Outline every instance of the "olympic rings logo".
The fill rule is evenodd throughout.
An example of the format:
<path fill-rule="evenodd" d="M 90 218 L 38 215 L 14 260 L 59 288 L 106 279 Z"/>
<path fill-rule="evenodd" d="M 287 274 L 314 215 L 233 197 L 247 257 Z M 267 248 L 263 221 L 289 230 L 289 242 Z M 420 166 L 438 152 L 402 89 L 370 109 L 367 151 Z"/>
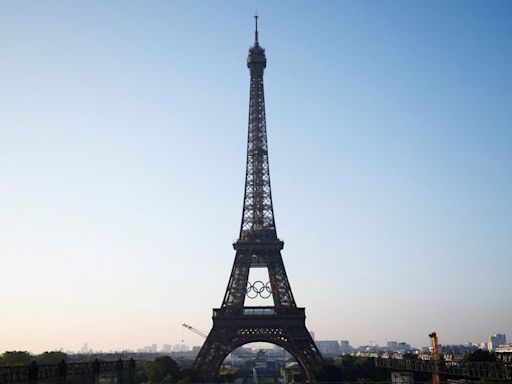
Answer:
<path fill-rule="evenodd" d="M 263 299 L 267 299 L 271 297 L 274 292 L 272 285 L 269 280 L 266 284 L 259 280 L 252 283 L 248 281 L 246 282 L 246 286 L 241 285 L 241 291 L 246 294 L 249 299 L 254 299 L 258 297 L 258 296 Z"/>

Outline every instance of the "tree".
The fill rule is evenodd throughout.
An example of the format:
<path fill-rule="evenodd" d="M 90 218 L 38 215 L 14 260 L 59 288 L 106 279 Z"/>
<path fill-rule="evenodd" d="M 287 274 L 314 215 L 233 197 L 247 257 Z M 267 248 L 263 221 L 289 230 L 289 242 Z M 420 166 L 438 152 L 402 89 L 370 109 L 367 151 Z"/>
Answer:
<path fill-rule="evenodd" d="M 340 368 L 339 368 L 335 365 L 331 363 L 326 363 L 328 364 L 324 364 L 317 374 L 317 380 L 321 382 L 341 382 L 342 378 L 342 374 Z"/>
<path fill-rule="evenodd" d="M 218 376 L 221 382 L 229 383 L 233 382 L 236 374 L 239 370 L 239 368 L 224 368 L 219 371 Z"/>
<path fill-rule="evenodd" d="M 465 359 L 466 361 L 475 362 L 495 362 L 496 360 L 496 355 L 488 351 L 485 351 L 481 349 L 479 349 L 475 351 L 466 356 Z"/>
<path fill-rule="evenodd" d="M 183 382 L 181 383 L 183 384 L 187 382 L 192 383 L 200 382 L 200 378 L 197 371 L 196 371 L 192 368 L 188 367 L 190 368 L 186 368 L 182 369 L 179 376 L 180 378 L 179 382 Z"/>
<path fill-rule="evenodd" d="M 64 352 L 54 351 L 47 352 L 49 351 L 47 351 L 35 357 L 34 361 L 35 360 L 37 364 L 44 365 L 57 364 L 61 362 L 62 360 L 66 361 L 67 360 L 67 356 Z"/>
<path fill-rule="evenodd" d="M 0 356 L 0 366 L 13 366 L 26 365 L 30 364 L 33 358 L 28 352 L 24 351 L 7 351 Z"/>
<path fill-rule="evenodd" d="M 373 358 L 363 357 L 357 357 L 349 355 L 344 355 L 336 360 L 336 365 L 339 366 L 341 373 L 343 381 L 355 382 L 360 379 L 375 380 L 379 380 L 379 373 Z"/>
<path fill-rule="evenodd" d="M 180 369 L 177 364 L 175 360 L 168 356 L 162 356 L 157 358 L 153 361 L 146 364 L 146 375 L 150 383 L 157 384 L 164 382 L 169 383 L 172 379 L 178 377 Z"/>

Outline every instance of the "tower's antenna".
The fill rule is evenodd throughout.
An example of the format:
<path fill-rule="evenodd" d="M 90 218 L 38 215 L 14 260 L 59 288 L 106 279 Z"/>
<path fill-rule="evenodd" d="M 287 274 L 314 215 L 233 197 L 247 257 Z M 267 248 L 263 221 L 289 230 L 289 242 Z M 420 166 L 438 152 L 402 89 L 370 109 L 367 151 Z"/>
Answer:
<path fill-rule="evenodd" d="M 256 11 L 255 14 L 254 18 L 255 16 L 255 42 L 256 44 L 260 43 L 258 41 L 258 19 L 259 17 L 257 13 L 257 9 Z"/>

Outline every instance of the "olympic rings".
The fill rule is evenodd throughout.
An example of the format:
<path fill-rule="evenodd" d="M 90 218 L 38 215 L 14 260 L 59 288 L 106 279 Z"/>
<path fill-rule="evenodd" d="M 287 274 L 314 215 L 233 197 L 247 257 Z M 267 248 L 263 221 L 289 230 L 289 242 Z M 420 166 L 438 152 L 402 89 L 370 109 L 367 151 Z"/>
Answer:
<path fill-rule="evenodd" d="M 247 282 L 245 289 L 245 293 L 249 299 L 254 299 L 259 296 L 260 298 L 267 299 L 271 296 L 273 292 L 271 284 L 269 280 L 266 284 L 258 280 L 253 283 Z"/>

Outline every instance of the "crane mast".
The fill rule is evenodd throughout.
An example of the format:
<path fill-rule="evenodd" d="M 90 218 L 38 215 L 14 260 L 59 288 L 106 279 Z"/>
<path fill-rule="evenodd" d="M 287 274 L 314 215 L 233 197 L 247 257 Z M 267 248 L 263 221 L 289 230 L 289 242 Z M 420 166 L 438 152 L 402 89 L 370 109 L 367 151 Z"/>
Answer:
<path fill-rule="evenodd" d="M 438 338 L 436 332 L 433 332 L 429 334 L 430 340 L 431 338 L 432 355 L 431 359 L 437 363 L 440 361 L 440 356 Z M 436 364 L 434 373 L 433 374 L 433 384 L 440 384 L 440 377 L 437 364 Z"/>

